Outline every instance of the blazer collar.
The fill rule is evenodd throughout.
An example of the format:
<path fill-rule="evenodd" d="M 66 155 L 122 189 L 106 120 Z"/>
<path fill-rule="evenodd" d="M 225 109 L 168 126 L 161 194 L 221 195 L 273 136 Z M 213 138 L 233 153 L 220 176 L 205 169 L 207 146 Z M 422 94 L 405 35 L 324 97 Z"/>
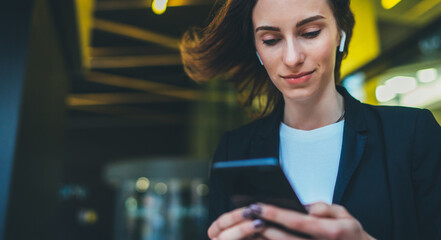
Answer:
<path fill-rule="evenodd" d="M 362 103 L 361 103 L 350 95 L 344 87 L 340 86 L 336 86 L 337 91 L 342 95 L 344 99 L 345 113 L 345 123 L 349 124 L 353 129 L 354 130 L 358 132 L 363 132 L 367 130 L 366 119 L 365 121 L 364 111 L 364 107 Z"/>
<path fill-rule="evenodd" d="M 357 100 L 350 95 L 344 87 L 337 85 L 336 88 L 339 93 L 343 96 L 345 109 L 345 122 L 351 126 L 355 131 L 359 132 L 363 132 L 367 130 L 367 127 L 363 111 L 363 105 Z M 278 136 L 279 127 L 281 122 L 283 118 L 284 105 L 284 101 L 282 99 L 277 105 L 271 114 L 266 117 L 262 119 L 262 125 L 259 129 L 257 134 L 261 137 L 266 138 L 270 137 L 274 137 L 274 131 L 276 131 Z"/>
<path fill-rule="evenodd" d="M 345 109 L 345 123 L 343 137 L 343 143 L 338 173 L 334 192 L 333 203 L 341 204 L 346 189 L 363 155 L 367 139 L 367 127 L 366 120 L 364 116 L 364 111 L 365 107 L 359 101 L 355 99 L 341 86 L 336 86 L 337 91 L 343 96 Z M 250 158 L 274 157 L 279 158 L 279 130 L 280 124 L 283 118 L 284 103 L 282 100 L 276 107 L 270 115 L 262 119 L 258 129 L 256 138 L 252 141 L 251 146 Z"/>

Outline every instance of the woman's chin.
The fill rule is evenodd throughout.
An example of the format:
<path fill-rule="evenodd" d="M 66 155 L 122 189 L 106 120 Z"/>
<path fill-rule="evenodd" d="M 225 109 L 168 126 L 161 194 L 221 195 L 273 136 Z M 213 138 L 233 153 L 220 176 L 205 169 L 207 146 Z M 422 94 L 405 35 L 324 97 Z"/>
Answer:
<path fill-rule="evenodd" d="M 282 93 L 285 101 L 296 102 L 305 102 L 311 100 L 313 94 L 309 90 L 305 89 L 292 89 L 294 90 L 287 91 Z"/>

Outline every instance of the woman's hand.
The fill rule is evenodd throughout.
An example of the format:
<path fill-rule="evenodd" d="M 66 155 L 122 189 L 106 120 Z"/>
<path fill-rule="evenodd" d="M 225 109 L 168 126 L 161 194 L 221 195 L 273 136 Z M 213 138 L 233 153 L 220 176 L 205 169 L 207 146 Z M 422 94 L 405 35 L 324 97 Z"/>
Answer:
<path fill-rule="evenodd" d="M 257 205 L 255 212 L 260 212 L 260 217 L 266 220 L 280 224 L 290 229 L 311 235 L 315 239 L 328 239 L 351 240 L 355 239 L 360 240 L 369 240 L 374 239 L 364 231 L 361 225 L 344 207 L 337 205 L 329 205 L 325 203 L 316 203 L 309 206 L 309 214 L 307 215 L 295 211 L 279 208 L 274 206 L 263 204 Z M 276 240 L 281 239 L 285 240 L 298 239 L 304 239 L 290 235 L 281 230 L 271 227 L 267 227 L 259 234 L 269 240 Z"/>
<path fill-rule="evenodd" d="M 261 214 L 261 208 L 257 205 L 251 205 L 250 207 L 237 209 L 230 212 L 225 213 L 219 217 L 216 221 L 212 223 L 208 230 L 208 235 L 210 239 L 215 240 L 232 240 L 249 239 L 249 238 L 256 239 L 260 239 L 256 235 L 264 229 L 264 222 L 259 219 L 253 219 L 253 217 Z"/>

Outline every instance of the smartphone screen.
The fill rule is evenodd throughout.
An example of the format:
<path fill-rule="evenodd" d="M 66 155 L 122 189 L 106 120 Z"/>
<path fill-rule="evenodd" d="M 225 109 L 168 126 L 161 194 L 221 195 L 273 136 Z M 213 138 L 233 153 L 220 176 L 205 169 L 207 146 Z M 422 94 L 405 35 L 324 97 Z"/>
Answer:
<path fill-rule="evenodd" d="M 240 160 L 217 162 L 213 164 L 212 176 L 219 182 L 221 186 L 230 198 L 233 203 L 237 208 L 249 206 L 254 203 L 265 203 L 307 214 L 307 211 L 301 203 L 279 164 L 279 161 L 275 158 L 264 158 L 260 159 L 256 159 Z M 275 223 L 267 222 L 268 225 L 274 226 L 292 234 L 306 238 L 311 238 L 308 235 L 291 230 Z"/>
<path fill-rule="evenodd" d="M 233 202 L 238 207 L 243 207 L 253 203 L 260 202 L 270 204 L 304 213 L 308 213 L 301 203 L 279 164 L 278 160 L 274 158 L 263 158 L 261 159 L 254 159 L 217 162 L 213 164 L 213 175 L 222 186 Z"/>

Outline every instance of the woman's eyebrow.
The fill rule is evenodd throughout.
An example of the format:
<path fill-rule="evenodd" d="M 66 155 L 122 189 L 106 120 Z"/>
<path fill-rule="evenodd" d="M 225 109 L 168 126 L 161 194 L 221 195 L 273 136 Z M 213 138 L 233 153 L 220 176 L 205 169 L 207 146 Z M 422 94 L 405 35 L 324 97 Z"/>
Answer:
<path fill-rule="evenodd" d="M 309 17 L 300 21 L 296 24 L 297 29 L 298 28 L 302 26 L 311 22 L 313 22 L 321 19 L 325 19 L 326 18 L 320 15 L 314 15 L 316 16 Z M 280 32 L 280 28 L 271 26 L 258 26 L 255 31 L 257 32 L 261 30 L 274 31 Z"/>
<path fill-rule="evenodd" d="M 258 32 L 260 30 L 275 31 L 280 31 L 280 28 L 276 27 L 268 26 L 259 26 L 261 27 L 257 27 L 255 31 Z"/>
<path fill-rule="evenodd" d="M 326 18 L 320 15 L 314 15 L 316 16 L 309 17 L 298 22 L 296 25 L 297 28 L 302 26 L 308 23 L 322 19 L 324 19 Z"/>

